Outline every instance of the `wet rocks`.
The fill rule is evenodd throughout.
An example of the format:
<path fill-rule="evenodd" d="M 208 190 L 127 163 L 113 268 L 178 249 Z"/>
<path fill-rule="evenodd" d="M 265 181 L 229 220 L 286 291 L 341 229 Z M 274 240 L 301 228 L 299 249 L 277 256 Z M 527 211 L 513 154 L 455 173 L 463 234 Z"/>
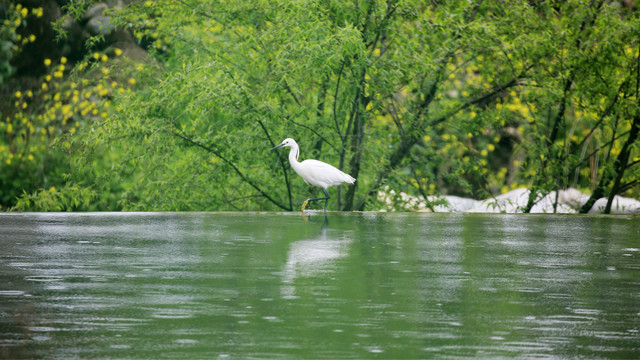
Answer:
<path fill-rule="evenodd" d="M 91 51 L 100 50 L 112 47 L 117 47 L 123 50 L 124 55 L 137 60 L 143 59 L 148 53 L 139 46 L 132 35 L 127 31 L 115 28 L 109 13 L 109 9 L 119 9 L 126 6 L 127 1 L 121 0 L 114 0 L 95 4 L 88 9 L 81 18 L 75 19 L 71 16 L 63 13 L 58 1 L 54 0 L 24 0 L 19 2 L 25 7 L 30 8 L 42 7 L 44 16 L 40 17 L 30 17 L 27 22 L 27 26 L 20 29 L 23 36 L 35 35 L 36 40 L 33 44 L 29 44 L 12 59 L 12 65 L 17 69 L 15 76 L 42 76 L 47 70 L 43 64 L 44 59 L 59 59 L 63 56 L 72 64 L 83 59 L 88 53 L 86 42 L 90 37 L 99 35 L 103 37 L 103 41 L 99 42 Z M 57 34 L 52 24 L 56 22 L 62 22 L 63 35 Z"/>
<path fill-rule="evenodd" d="M 430 202 L 440 204 L 433 207 L 434 212 L 462 212 L 485 213 L 520 213 L 527 203 L 530 192 L 527 188 L 520 188 L 485 200 L 477 200 L 446 195 L 429 197 Z M 553 191 L 545 196 L 540 196 L 530 213 L 577 213 L 582 205 L 588 200 L 589 196 L 574 188 L 570 188 L 565 190 Z M 405 210 L 430 211 L 423 199 L 409 195 L 405 193 L 396 194 L 393 190 L 386 189 L 378 193 L 378 199 L 387 203 L 391 208 L 395 198 L 405 204 Z M 619 196 L 615 196 L 612 203 L 611 214 L 640 214 L 640 200 Z M 600 198 L 593 206 L 589 213 L 602 213 L 607 203 L 607 198 Z"/>

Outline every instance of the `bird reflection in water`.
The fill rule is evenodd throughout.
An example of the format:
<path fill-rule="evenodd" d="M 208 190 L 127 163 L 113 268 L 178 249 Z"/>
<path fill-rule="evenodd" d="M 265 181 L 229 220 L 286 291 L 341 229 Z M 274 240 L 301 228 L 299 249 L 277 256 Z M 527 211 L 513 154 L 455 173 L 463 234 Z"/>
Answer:
<path fill-rule="evenodd" d="M 328 220 L 325 215 L 325 221 L 321 228 L 319 236 L 306 240 L 301 240 L 291 243 L 286 262 L 282 275 L 281 295 L 286 298 L 296 298 L 296 279 L 302 278 L 323 276 L 332 272 L 336 261 L 347 256 L 349 244 L 353 240 L 344 236 L 338 237 L 332 236 L 334 232 L 330 231 L 328 227 Z"/>

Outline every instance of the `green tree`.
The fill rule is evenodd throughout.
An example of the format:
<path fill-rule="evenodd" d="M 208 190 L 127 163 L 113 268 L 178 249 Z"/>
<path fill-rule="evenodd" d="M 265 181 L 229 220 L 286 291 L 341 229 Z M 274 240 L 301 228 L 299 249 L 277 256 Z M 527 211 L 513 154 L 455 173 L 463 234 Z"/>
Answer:
<path fill-rule="evenodd" d="M 638 161 L 637 135 L 638 83 L 638 12 L 604 1 L 575 0 L 566 2 L 485 0 L 435 2 L 388 0 L 273 2 L 181 0 L 133 2 L 117 14 L 113 24 L 130 30 L 139 41 L 153 43 L 153 59 L 134 70 L 140 90 L 115 95 L 109 115 L 69 138 L 69 186 L 86 183 L 97 195 L 97 208 L 136 210 L 294 210 L 313 191 L 292 173 L 284 155 L 267 151 L 287 136 L 299 141 L 302 157 L 326 160 L 357 178 L 356 185 L 337 190 L 337 207 L 343 210 L 379 209 L 378 191 L 396 191 L 421 197 L 431 206 L 429 195 L 444 193 L 485 197 L 526 185 L 532 189 L 527 212 L 540 196 L 571 185 L 610 196 L 627 191 L 637 195 Z M 392 206 L 405 206 L 399 195 Z M 40 195 L 27 198 L 37 204 Z"/>
<path fill-rule="evenodd" d="M 623 185 L 610 185 L 613 179 L 619 176 L 621 180 L 626 170 L 636 165 L 628 161 L 633 151 L 637 158 L 638 152 L 633 150 L 637 135 L 635 116 L 637 105 L 638 42 L 635 35 L 638 30 L 637 12 L 627 12 L 602 0 L 585 2 L 569 2 L 560 4 L 545 16 L 554 31 L 554 46 L 551 55 L 535 73 L 540 86 L 537 90 L 538 108 L 547 117 L 539 116 L 535 123 L 535 143 L 539 145 L 528 157 L 529 166 L 539 169 L 532 178 L 532 189 L 525 212 L 529 211 L 540 194 L 544 195 L 551 190 L 560 189 L 570 186 L 588 186 L 597 182 L 591 198 L 582 208 L 582 212 L 589 211 L 594 201 L 607 193 L 610 199 L 615 195 L 630 188 L 636 181 L 631 180 Z"/>

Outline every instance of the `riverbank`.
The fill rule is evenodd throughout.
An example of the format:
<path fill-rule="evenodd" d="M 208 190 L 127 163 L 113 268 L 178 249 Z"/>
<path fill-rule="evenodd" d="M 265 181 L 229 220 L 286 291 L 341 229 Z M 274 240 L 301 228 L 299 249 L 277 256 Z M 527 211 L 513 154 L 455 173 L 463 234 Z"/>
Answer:
<path fill-rule="evenodd" d="M 439 196 L 428 196 L 429 203 L 447 203 L 434 205 L 430 208 L 425 200 L 402 192 L 397 195 L 393 190 L 378 193 L 378 199 L 389 205 L 384 211 L 390 211 L 395 197 L 405 204 L 405 210 L 411 210 L 421 212 L 459 212 L 482 213 L 522 213 L 522 209 L 526 205 L 530 191 L 525 188 L 519 188 L 498 196 L 482 200 L 447 195 Z M 590 196 L 574 188 L 570 188 L 565 190 L 553 191 L 538 200 L 531 210 L 531 213 L 560 213 L 565 214 L 578 213 L 580 208 Z M 611 209 L 611 214 L 640 214 L 640 200 L 615 195 Z M 603 212 L 607 202 L 607 198 L 599 198 L 588 213 L 597 214 Z"/>

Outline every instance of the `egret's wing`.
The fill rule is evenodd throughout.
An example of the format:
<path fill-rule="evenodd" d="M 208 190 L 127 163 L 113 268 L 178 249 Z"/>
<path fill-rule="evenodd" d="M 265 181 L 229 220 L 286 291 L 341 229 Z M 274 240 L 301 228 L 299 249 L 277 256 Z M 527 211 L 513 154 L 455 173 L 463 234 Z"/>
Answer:
<path fill-rule="evenodd" d="M 327 187 L 340 184 L 344 182 L 353 183 L 355 179 L 329 164 L 316 160 L 309 159 L 302 162 L 301 165 L 303 166 L 305 174 L 303 177 L 310 184 L 323 187 Z"/>

